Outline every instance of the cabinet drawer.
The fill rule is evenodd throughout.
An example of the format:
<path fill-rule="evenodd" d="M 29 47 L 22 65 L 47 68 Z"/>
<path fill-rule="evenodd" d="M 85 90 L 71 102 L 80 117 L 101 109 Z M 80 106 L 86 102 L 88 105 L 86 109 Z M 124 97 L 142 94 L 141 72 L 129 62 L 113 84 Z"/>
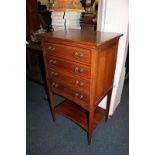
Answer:
<path fill-rule="evenodd" d="M 86 78 L 90 78 L 90 67 L 85 65 L 80 64 L 75 62 L 64 61 L 63 59 L 60 59 L 56 57 L 52 56 L 47 56 L 46 59 L 47 62 L 46 62 L 48 66 L 49 67 L 53 69 L 58 71 L 60 70 L 61 72 L 65 72 L 66 74 L 70 73 L 71 74 L 74 76 L 74 75 L 78 75 L 82 76 Z"/>
<path fill-rule="evenodd" d="M 75 61 L 86 63 L 88 65 L 90 64 L 91 56 L 91 55 L 90 51 L 82 48 L 70 47 L 71 46 L 62 45 L 47 43 L 45 43 L 44 48 L 45 46 L 46 53 L 50 55 L 54 55 L 60 57 L 70 60 Z"/>
<path fill-rule="evenodd" d="M 52 92 L 53 92 L 70 100 L 76 103 L 87 110 L 88 110 L 89 96 L 85 94 L 70 88 L 65 86 L 64 85 L 57 82 L 53 80 L 49 82 L 51 83 L 51 88 Z"/>
<path fill-rule="evenodd" d="M 74 89 L 78 90 L 87 94 L 89 94 L 90 84 L 89 80 L 87 80 L 78 76 L 71 76 L 69 73 L 68 75 L 57 71 L 50 68 L 48 70 L 48 76 L 50 80 L 53 80 L 68 86 L 72 88 L 73 89 Z"/>

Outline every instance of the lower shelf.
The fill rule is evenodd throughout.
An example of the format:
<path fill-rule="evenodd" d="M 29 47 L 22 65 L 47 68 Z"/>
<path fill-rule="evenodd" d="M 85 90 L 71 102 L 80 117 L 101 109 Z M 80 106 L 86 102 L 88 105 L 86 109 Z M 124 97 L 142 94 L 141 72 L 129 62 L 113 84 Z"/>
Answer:
<path fill-rule="evenodd" d="M 74 122 L 82 128 L 87 131 L 88 131 L 88 113 L 87 111 L 83 109 L 79 106 L 74 103 L 71 102 L 67 100 L 65 100 L 65 101 L 55 107 L 55 111 L 60 114 L 66 117 L 67 118 L 68 118 Z M 97 128 L 96 127 L 104 117 L 106 113 L 102 108 L 98 107 L 97 107 L 94 113 L 94 116 L 93 129 Z"/>

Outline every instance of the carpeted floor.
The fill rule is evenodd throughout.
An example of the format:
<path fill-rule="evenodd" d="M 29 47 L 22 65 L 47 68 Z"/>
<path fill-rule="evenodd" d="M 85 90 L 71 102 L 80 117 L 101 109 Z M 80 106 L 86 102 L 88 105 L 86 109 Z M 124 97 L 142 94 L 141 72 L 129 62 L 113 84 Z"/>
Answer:
<path fill-rule="evenodd" d="M 45 92 L 43 87 L 38 85 L 33 82 L 27 80 L 27 102 L 26 100 L 27 108 L 27 117 L 26 115 L 27 131 L 26 135 L 27 143 L 26 150 L 28 155 L 128 155 L 129 153 L 129 89 L 129 81 L 125 82 L 121 102 L 116 110 L 114 115 L 112 119 L 107 123 L 103 122 L 94 130 L 91 145 L 89 146 L 87 142 L 87 137 L 85 131 L 83 130 L 71 121 L 57 114 L 56 117 L 56 123 L 53 123 L 49 107 L 48 102 L 43 99 Z M 62 101 L 63 99 L 55 95 L 54 99 L 56 104 Z"/>

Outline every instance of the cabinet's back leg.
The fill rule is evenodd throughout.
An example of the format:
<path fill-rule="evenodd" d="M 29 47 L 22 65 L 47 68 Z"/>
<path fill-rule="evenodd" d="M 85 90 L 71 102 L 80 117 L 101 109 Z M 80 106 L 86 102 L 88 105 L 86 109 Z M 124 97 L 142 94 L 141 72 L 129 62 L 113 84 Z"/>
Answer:
<path fill-rule="evenodd" d="M 112 89 L 108 92 L 107 97 L 107 101 L 106 108 L 106 112 L 105 121 L 107 122 L 109 114 L 110 104 L 111 101 Z"/>
<path fill-rule="evenodd" d="M 50 85 L 47 81 L 48 85 L 47 83 L 48 92 L 48 96 L 50 107 L 51 112 L 54 123 L 56 121 L 55 117 L 54 104 L 53 94 L 51 93 L 49 92 L 51 92 L 50 89 Z"/>

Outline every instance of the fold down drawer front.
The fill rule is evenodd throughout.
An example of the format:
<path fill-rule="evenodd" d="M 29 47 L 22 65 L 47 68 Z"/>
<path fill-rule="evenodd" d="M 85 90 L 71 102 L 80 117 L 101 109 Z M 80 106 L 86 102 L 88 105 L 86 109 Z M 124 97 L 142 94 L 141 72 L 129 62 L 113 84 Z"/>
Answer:
<path fill-rule="evenodd" d="M 61 73 L 59 70 L 59 72 L 56 70 L 49 68 L 48 69 L 48 74 L 49 80 L 54 80 L 58 82 L 68 86 L 72 88 L 85 93 L 89 95 L 90 87 L 90 80 L 83 78 L 79 76 L 76 76 L 72 74 L 67 74 Z"/>
<path fill-rule="evenodd" d="M 51 84 L 51 88 L 52 92 L 53 92 L 61 96 L 66 96 L 64 97 L 76 103 L 80 106 L 87 110 L 88 110 L 89 106 L 88 107 L 89 103 L 88 105 L 89 101 L 89 95 L 87 95 L 83 93 L 79 92 L 81 91 L 77 91 L 74 89 L 72 89 L 64 85 L 59 83 L 59 82 L 54 81 L 50 81 Z"/>
<path fill-rule="evenodd" d="M 90 67 L 85 65 L 84 65 L 74 62 L 67 61 L 59 58 L 58 57 L 50 56 L 47 55 L 46 60 L 47 66 L 59 71 L 60 69 L 63 72 L 67 73 L 66 74 L 70 73 L 74 75 L 77 75 L 90 79 Z"/>
<path fill-rule="evenodd" d="M 73 47 L 64 45 L 60 45 L 49 43 L 45 43 L 45 50 L 47 54 L 52 55 L 53 55 L 63 58 L 73 61 L 75 61 L 87 64 L 88 65 L 90 65 L 91 59 L 91 55 L 90 51 L 86 49 Z"/>

